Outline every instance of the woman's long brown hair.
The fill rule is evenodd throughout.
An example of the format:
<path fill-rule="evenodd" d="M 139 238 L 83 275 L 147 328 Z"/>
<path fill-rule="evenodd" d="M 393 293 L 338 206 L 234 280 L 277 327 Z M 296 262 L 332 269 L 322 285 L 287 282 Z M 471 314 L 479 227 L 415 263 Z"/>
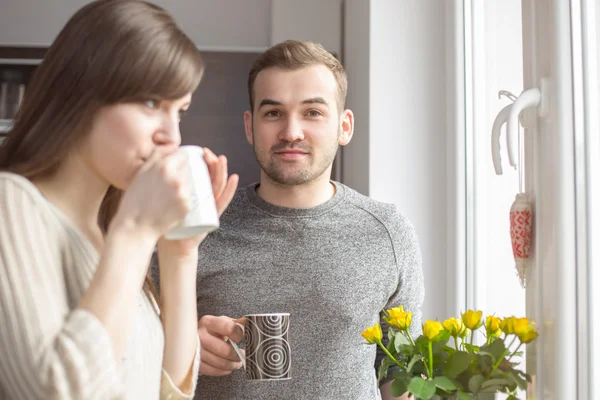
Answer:
<path fill-rule="evenodd" d="M 53 174 L 80 140 L 88 133 L 94 114 L 103 106 L 125 102 L 153 99 L 176 99 L 195 91 L 202 77 L 204 65 L 199 52 L 193 43 L 181 30 L 168 12 L 152 4 L 137 0 L 97 0 L 85 6 L 72 16 L 48 50 L 42 62 L 36 69 L 29 83 L 12 131 L 0 147 L 0 170 L 13 172 L 31 179 Z M 122 192 L 111 186 L 105 195 L 99 215 L 99 224 L 105 233 L 119 205 Z M 156 295 L 152 280 L 147 276 L 144 288 Z"/>

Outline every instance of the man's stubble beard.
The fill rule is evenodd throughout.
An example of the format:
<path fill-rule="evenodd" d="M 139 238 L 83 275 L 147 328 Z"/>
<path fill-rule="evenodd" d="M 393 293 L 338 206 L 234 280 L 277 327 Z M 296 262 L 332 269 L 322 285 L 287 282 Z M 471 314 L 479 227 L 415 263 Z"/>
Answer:
<path fill-rule="evenodd" d="M 294 171 L 290 174 L 286 174 L 286 170 L 293 168 L 290 166 L 286 166 L 284 161 L 277 163 L 274 158 L 269 158 L 272 148 L 265 153 L 263 149 L 257 149 L 253 128 L 252 137 L 253 135 L 253 150 L 257 161 L 261 169 L 267 176 L 271 180 L 275 183 L 285 186 L 295 186 L 309 183 L 319 177 L 332 165 L 339 148 L 339 137 L 342 132 L 339 132 L 334 145 L 327 149 L 323 150 L 325 153 L 321 161 L 311 170 L 311 166 L 314 161 L 314 154 L 311 149 L 310 154 L 308 154 L 309 161 L 308 165 Z M 293 142 L 285 148 L 295 148 Z"/>

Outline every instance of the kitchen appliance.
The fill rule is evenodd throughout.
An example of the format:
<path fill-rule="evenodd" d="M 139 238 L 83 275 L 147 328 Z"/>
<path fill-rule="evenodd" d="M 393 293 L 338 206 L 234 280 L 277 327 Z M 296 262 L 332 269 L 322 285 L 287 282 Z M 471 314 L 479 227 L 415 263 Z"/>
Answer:
<path fill-rule="evenodd" d="M 19 108 L 24 97 L 27 85 L 34 70 L 41 61 L 45 52 L 44 48 L 24 47 L 0 47 L 0 143 L 9 133 L 16 117 L 17 117 Z"/>

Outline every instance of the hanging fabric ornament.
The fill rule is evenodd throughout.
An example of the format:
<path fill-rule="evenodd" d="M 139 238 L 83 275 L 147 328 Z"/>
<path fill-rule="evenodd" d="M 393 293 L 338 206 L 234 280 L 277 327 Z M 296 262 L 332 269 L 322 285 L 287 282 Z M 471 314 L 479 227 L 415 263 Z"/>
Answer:
<path fill-rule="evenodd" d="M 510 209 L 510 231 L 512 246 L 516 269 L 520 280 L 521 286 L 525 289 L 526 279 L 526 274 L 529 257 L 529 253 L 531 244 L 533 216 L 531 206 L 525 193 L 520 193 L 516 195 L 515 200 Z"/>

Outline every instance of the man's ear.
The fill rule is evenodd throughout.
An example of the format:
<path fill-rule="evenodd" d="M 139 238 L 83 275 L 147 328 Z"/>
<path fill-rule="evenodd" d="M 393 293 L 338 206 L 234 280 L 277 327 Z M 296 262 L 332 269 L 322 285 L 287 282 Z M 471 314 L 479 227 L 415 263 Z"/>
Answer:
<path fill-rule="evenodd" d="M 245 111 L 244 114 L 244 119 L 245 133 L 247 140 L 249 144 L 253 144 L 253 132 L 252 134 L 253 126 L 253 116 L 251 112 L 249 111 Z"/>
<path fill-rule="evenodd" d="M 342 112 L 342 116 L 340 122 L 340 134 L 338 140 L 339 145 L 343 146 L 347 145 L 350 141 L 353 135 L 354 129 L 354 120 L 353 111 L 347 109 Z"/>

